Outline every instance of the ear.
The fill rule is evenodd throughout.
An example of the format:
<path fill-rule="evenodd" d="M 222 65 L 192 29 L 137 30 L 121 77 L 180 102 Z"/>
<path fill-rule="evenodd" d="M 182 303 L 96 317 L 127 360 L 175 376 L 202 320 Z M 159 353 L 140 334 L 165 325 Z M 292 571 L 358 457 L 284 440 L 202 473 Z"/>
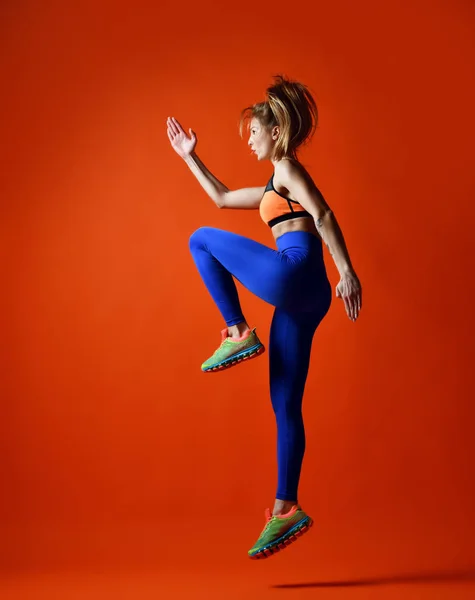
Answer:
<path fill-rule="evenodd" d="M 278 126 L 274 126 L 271 133 L 272 137 L 273 140 L 277 140 L 279 138 L 280 132 L 280 127 Z"/>

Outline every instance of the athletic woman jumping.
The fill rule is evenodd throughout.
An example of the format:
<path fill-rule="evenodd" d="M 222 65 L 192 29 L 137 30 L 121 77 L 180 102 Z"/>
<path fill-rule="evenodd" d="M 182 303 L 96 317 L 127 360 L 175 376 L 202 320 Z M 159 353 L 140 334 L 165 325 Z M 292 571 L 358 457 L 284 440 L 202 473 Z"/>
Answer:
<path fill-rule="evenodd" d="M 313 134 L 317 124 L 318 112 L 314 99 L 306 86 L 279 75 L 267 90 L 265 100 L 243 109 L 240 120 L 240 135 L 246 123 L 250 134 L 248 144 L 259 161 L 270 160 L 274 172 L 266 186 L 230 190 L 207 169 L 196 154 L 197 136 L 191 128 L 187 134 L 174 116 L 167 119 L 167 133 L 173 148 L 184 160 L 206 192 L 220 209 L 256 209 L 273 234 L 277 249 L 270 248 L 246 237 L 217 228 L 201 227 L 190 236 L 190 249 L 197 268 L 226 325 L 222 331 L 220 347 L 200 366 L 203 372 L 218 372 L 264 353 L 264 346 L 244 317 L 233 277 L 254 294 L 275 307 L 270 330 L 269 347 L 270 394 L 277 424 L 278 481 L 273 512 L 265 511 L 265 526 L 254 546 L 247 552 L 251 559 L 265 558 L 286 547 L 311 526 L 313 521 L 302 509 L 296 497 L 305 447 L 305 435 L 302 414 L 302 402 L 309 365 L 313 337 L 318 326 L 330 308 L 332 294 L 323 259 L 322 239 L 326 245 L 340 274 L 335 297 L 343 299 L 348 318 L 355 323 L 362 306 L 361 285 L 351 263 L 342 232 L 332 211 L 307 171 L 297 158 L 297 151 Z"/>

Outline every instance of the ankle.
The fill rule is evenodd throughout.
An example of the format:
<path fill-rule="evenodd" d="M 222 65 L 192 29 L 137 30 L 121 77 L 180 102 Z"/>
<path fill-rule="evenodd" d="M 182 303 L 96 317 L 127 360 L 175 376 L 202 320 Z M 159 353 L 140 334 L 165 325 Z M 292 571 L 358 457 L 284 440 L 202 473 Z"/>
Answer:
<path fill-rule="evenodd" d="M 244 321 L 240 323 L 232 326 L 228 326 L 228 336 L 234 338 L 241 338 L 246 332 L 250 330 L 248 324 Z"/>
<path fill-rule="evenodd" d="M 294 505 L 298 505 L 297 500 L 293 501 L 284 500 L 276 499 L 274 504 L 273 515 L 276 516 L 287 514 L 291 509 Z"/>

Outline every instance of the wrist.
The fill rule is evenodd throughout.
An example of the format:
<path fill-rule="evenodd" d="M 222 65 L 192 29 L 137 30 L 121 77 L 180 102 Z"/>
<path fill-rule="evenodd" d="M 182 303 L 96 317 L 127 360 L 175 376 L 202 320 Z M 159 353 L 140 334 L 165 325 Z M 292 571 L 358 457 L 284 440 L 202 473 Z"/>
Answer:
<path fill-rule="evenodd" d="M 341 277 L 355 276 L 356 275 L 354 270 L 352 266 L 350 265 L 344 265 L 340 270 L 339 268 L 339 273 Z"/>
<path fill-rule="evenodd" d="M 194 151 L 182 157 L 183 159 L 187 164 L 194 163 L 196 162 L 196 155 Z"/>

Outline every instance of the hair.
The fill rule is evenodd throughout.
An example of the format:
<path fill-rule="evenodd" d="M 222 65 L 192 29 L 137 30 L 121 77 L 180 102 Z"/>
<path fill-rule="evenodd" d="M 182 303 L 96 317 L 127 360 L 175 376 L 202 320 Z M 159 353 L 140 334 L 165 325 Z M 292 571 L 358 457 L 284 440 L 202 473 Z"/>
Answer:
<path fill-rule="evenodd" d="M 248 129 L 251 118 L 256 118 L 269 131 L 275 126 L 279 126 L 280 134 L 274 148 L 273 158 L 277 160 L 287 157 L 296 159 L 297 151 L 302 145 L 310 140 L 316 130 L 318 122 L 318 111 L 317 106 L 307 86 L 297 81 L 292 81 L 281 75 L 274 75 L 274 84 L 268 87 L 266 91 L 266 99 L 262 102 L 251 105 L 241 111 L 239 126 L 239 131 L 242 138 L 244 126 L 247 120 Z"/>

